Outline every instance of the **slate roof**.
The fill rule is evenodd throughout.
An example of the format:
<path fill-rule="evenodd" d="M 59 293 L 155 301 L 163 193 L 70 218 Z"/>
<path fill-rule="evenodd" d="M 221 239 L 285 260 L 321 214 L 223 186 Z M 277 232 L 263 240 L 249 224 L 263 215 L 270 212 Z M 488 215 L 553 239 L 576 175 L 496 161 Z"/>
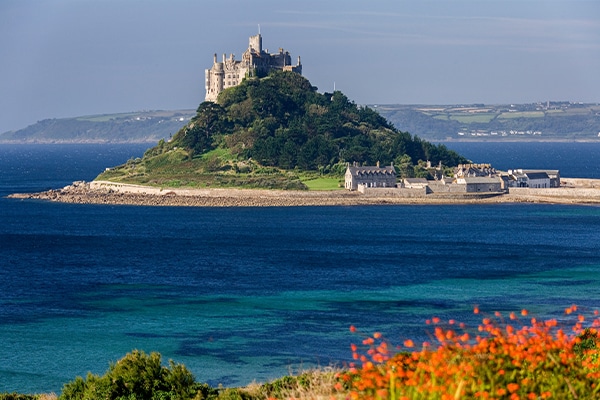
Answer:
<path fill-rule="evenodd" d="M 391 175 L 395 176 L 396 172 L 393 166 L 380 167 L 374 166 L 360 166 L 362 167 L 349 166 L 349 171 L 353 176 L 376 175 Z"/>
<path fill-rule="evenodd" d="M 404 180 L 406 183 L 415 184 L 426 184 L 428 183 L 427 179 L 423 178 L 404 178 Z"/>
<path fill-rule="evenodd" d="M 528 179 L 532 180 L 549 179 L 550 179 L 547 173 L 545 172 L 529 172 L 525 173 Z"/>

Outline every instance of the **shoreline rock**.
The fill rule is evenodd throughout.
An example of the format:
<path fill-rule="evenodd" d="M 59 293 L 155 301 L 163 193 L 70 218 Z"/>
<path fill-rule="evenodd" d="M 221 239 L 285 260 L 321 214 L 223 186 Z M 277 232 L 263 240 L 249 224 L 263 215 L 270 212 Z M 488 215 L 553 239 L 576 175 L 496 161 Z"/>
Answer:
<path fill-rule="evenodd" d="M 145 206 L 229 207 L 276 207 L 299 206 L 345 206 L 366 205 L 473 204 L 519 203 L 539 203 L 600 205 L 600 180 L 564 179 L 566 187 L 555 189 L 520 189 L 509 193 L 479 194 L 459 194 L 453 195 L 429 194 L 419 197 L 405 197 L 386 194 L 365 196 L 357 192 L 349 192 L 345 190 L 329 191 L 295 191 L 227 188 L 199 189 L 161 188 L 101 181 L 86 182 L 78 181 L 61 189 L 55 189 L 37 193 L 18 193 L 9 195 L 8 198 L 19 199 L 30 199 L 80 204 L 132 205 Z"/>

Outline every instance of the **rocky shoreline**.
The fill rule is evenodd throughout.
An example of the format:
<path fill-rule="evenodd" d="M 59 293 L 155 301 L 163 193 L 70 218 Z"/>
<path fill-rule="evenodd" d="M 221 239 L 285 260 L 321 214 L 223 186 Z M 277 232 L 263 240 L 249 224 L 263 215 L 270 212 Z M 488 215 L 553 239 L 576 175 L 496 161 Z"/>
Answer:
<path fill-rule="evenodd" d="M 600 180 L 564 179 L 565 186 L 557 189 L 521 189 L 502 194 L 460 194 L 452 195 L 430 194 L 419 197 L 408 197 L 374 193 L 367 196 L 357 192 L 349 192 L 345 190 L 333 191 L 296 191 L 245 189 L 167 189 L 145 186 L 122 184 L 104 181 L 76 182 L 64 188 L 37 193 L 18 193 L 7 196 L 14 199 L 31 199 L 80 204 L 97 204 L 159 206 L 224 207 L 273 207 L 296 206 L 338 206 L 396 204 L 469 204 L 518 203 L 544 203 L 600 205 Z"/>

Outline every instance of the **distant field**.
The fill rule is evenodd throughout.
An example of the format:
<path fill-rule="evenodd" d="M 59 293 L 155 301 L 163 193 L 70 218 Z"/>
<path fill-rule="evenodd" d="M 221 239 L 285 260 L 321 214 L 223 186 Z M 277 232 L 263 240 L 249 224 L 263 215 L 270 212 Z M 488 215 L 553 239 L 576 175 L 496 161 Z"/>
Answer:
<path fill-rule="evenodd" d="M 543 111 L 527 111 L 523 112 L 505 112 L 501 114 L 496 118 L 500 119 L 505 119 L 528 118 L 543 118 L 545 115 Z"/>
<path fill-rule="evenodd" d="M 449 119 L 458 121 L 459 122 L 468 124 L 471 123 L 488 123 L 496 117 L 497 113 L 475 113 L 471 114 L 463 113 L 454 113 L 450 115 Z"/>
<path fill-rule="evenodd" d="M 120 118 L 132 117 L 140 114 L 138 113 L 125 113 L 121 114 L 113 114 L 99 115 L 87 116 L 77 117 L 76 120 L 80 121 L 101 122 L 105 122 Z"/>
<path fill-rule="evenodd" d="M 126 113 L 95 115 L 77 117 L 75 119 L 79 121 L 102 122 L 106 122 L 120 119 L 133 118 L 138 117 L 142 119 L 151 118 L 170 118 L 180 116 L 186 116 L 190 117 L 194 114 L 193 110 L 177 110 L 173 111 L 145 111 Z"/>

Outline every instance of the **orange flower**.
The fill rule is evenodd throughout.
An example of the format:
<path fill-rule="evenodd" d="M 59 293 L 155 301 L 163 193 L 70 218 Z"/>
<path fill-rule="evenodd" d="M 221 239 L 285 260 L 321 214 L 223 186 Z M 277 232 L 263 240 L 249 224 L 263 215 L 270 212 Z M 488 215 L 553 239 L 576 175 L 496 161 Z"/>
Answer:
<path fill-rule="evenodd" d="M 479 314 L 480 311 L 478 306 L 475 306 L 473 312 L 475 314 Z"/>
<path fill-rule="evenodd" d="M 521 310 L 521 314 L 522 316 L 526 316 L 528 315 L 528 311 L 526 309 L 522 309 L 524 310 Z"/>
<path fill-rule="evenodd" d="M 351 325 L 349 329 L 350 329 L 350 332 L 355 333 L 356 331 L 356 327 L 353 325 Z"/>
<path fill-rule="evenodd" d="M 519 389 L 519 385 L 515 383 L 509 383 L 507 386 L 507 388 L 510 393 L 514 393 L 515 392 Z"/>
<path fill-rule="evenodd" d="M 522 328 L 516 328 L 501 320 L 483 319 L 485 325 L 479 325 L 480 335 L 471 339 L 469 334 L 476 329 L 456 331 L 437 325 L 431 335 L 440 342 L 437 347 L 425 342 L 420 350 L 402 351 L 402 346 L 394 346 L 400 351 L 393 355 L 384 340 L 376 347 L 373 343 L 377 333 L 364 341 L 370 345 L 362 355 L 358 354 L 363 367 L 359 369 L 352 365 L 344 380 L 351 388 L 347 398 L 364 400 L 387 399 L 433 398 L 442 399 L 466 398 L 481 399 L 500 398 L 513 400 L 524 399 L 545 399 L 570 395 L 557 386 L 544 386 L 544 392 L 537 392 L 539 380 L 549 363 L 560 371 L 556 374 L 578 374 L 582 387 L 589 388 L 590 392 L 582 393 L 591 395 L 597 386 L 600 378 L 600 361 L 592 357 L 576 357 L 573 350 L 574 344 L 581 343 L 580 335 L 585 319 L 573 317 L 573 325 L 559 328 L 556 319 L 522 321 Z M 517 382 L 511 382 L 510 376 L 529 376 Z M 413 348 L 414 342 L 408 339 L 403 342 L 405 348 Z M 490 386 L 489 376 L 495 377 L 496 383 Z M 592 326 L 600 326 L 600 319 L 596 318 Z M 518 375 L 514 375 L 514 369 L 523 371 Z M 510 313 L 511 319 L 517 319 L 515 313 Z M 574 334 L 568 331 L 574 325 Z M 351 349 L 357 349 L 356 345 L 351 345 Z M 523 315 L 527 315 L 526 310 L 522 310 Z M 434 323 L 439 323 L 437 316 Z"/>

